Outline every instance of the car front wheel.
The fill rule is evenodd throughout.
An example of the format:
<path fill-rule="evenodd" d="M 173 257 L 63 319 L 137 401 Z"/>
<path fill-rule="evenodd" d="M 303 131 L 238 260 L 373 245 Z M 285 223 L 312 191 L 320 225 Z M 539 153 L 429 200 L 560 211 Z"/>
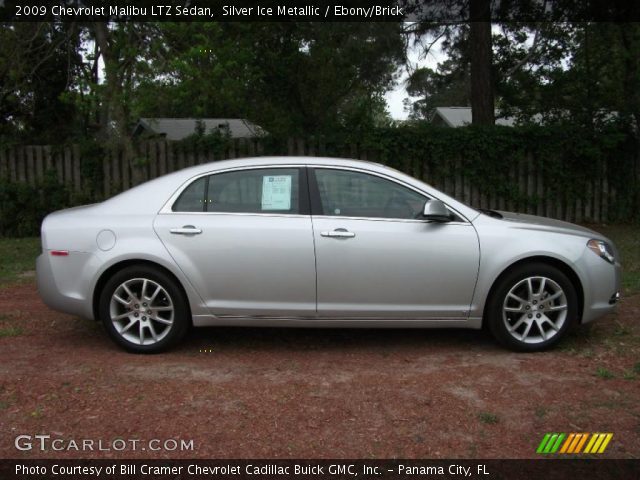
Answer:
<path fill-rule="evenodd" d="M 488 322 L 491 332 L 498 341 L 509 348 L 519 351 L 537 351 L 549 348 L 556 344 L 577 321 L 577 298 L 575 287 L 563 272 L 553 266 L 544 264 L 528 264 L 516 268 L 500 279 L 488 304 Z"/>
<path fill-rule="evenodd" d="M 155 353 L 166 349 L 182 338 L 188 327 L 188 307 L 182 291 L 173 279 L 161 270 L 148 266 L 130 266 L 118 272 L 106 283 L 101 294 L 99 306 L 99 315 L 107 331 L 115 342 L 127 350 L 136 353 Z"/>

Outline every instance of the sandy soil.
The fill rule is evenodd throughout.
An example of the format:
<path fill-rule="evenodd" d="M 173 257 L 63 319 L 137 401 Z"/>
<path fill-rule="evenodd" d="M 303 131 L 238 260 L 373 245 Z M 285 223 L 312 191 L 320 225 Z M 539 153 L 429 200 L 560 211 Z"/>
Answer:
<path fill-rule="evenodd" d="M 125 353 L 116 347 L 97 323 L 53 312 L 41 303 L 32 282 L 0 289 L 0 458 L 137 458 L 271 458 L 391 458 L 536 458 L 535 450 L 545 432 L 614 432 L 604 458 L 638 458 L 640 454 L 640 374 L 633 369 L 640 360 L 640 295 L 622 300 L 617 312 L 588 329 L 580 329 L 554 351 L 540 354 L 516 354 L 498 347 L 486 333 L 476 331 L 220 329 L 195 329 L 180 347 L 163 355 L 143 356 Z M 13 438 L 21 434 L 46 434 L 68 446 L 70 440 L 101 439 L 106 445 L 114 439 L 193 439 L 194 451 L 56 451 L 16 451 Z"/>

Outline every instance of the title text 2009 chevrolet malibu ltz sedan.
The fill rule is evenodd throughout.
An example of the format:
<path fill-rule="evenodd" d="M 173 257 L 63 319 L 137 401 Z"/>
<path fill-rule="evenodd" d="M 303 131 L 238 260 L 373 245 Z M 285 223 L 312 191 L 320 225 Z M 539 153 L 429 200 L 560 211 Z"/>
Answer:
<path fill-rule="evenodd" d="M 543 350 L 557 343 L 574 324 L 587 323 L 611 311 L 618 298 L 620 263 L 613 243 L 596 232 L 564 222 L 527 215 L 473 209 L 422 182 L 384 166 L 361 161 L 305 157 L 261 158 L 217 162 L 188 168 L 142 184 L 101 203 L 57 212 L 46 217 L 42 226 L 42 252 L 37 261 L 38 288 L 45 303 L 56 310 L 102 321 L 110 336 L 125 349 L 135 352 L 157 352 L 177 343 L 191 325 L 327 327 L 443 327 L 480 328 L 485 324 L 503 345 L 521 351 Z"/>

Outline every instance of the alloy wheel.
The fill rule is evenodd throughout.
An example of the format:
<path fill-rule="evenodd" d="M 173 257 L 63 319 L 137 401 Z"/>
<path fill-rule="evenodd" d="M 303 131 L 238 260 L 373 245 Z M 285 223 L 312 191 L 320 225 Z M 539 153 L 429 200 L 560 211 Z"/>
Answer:
<path fill-rule="evenodd" d="M 157 282 L 147 278 L 134 278 L 121 283 L 113 292 L 109 307 L 110 319 L 119 335 L 130 342 L 139 345 L 151 345 L 160 341 L 168 335 L 174 323 L 175 310 L 173 301 L 165 288 Z"/>
<path fill-rule="evenodd" d="M 517 340 L 524 343 L 531 344 L 546 342 L 558 334 L 566 320 L 567 316 L 568 304 L 566 294 L 558 283 L 551 279 L 543 276 L 531 276 L 521 280 L 510 289 L 504 300 L 502 308 L 502 317 L 508 333 Z"/>

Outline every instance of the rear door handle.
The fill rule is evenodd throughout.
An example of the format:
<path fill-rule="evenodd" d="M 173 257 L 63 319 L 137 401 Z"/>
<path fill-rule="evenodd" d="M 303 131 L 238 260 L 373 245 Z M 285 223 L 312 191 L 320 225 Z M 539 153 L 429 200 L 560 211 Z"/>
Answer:
<path fill-rule="evenodd" d="M 343 228 L 337 228 L 339 229 L 335 229 L 332 231 L 325 231 L 321 232 L 321 236 L 325 237 L 340 238 L 351 238 L 355 237 L 355 233 L 351 232 Z"/>
<path fill-rule="evenodd" d="M 170 229 L 170 233 L 174 234 L 189 235 L 201 234 L 202 230 L 192 225 L 186 225 L 181 228 L 174 228 Z"/>

